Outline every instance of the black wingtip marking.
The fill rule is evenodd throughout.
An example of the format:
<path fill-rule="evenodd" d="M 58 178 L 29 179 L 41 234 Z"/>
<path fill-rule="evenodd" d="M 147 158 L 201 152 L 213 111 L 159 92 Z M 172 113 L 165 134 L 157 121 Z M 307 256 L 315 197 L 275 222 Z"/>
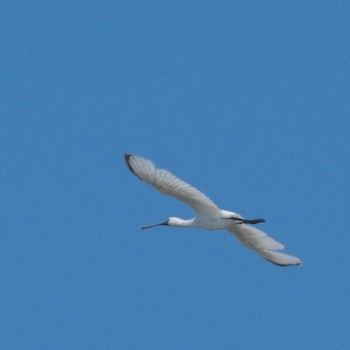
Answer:
<path fill-rule="evenodd" d="M 302 264 L 302 262 L 298 262 L 293 264 L 283 264 L 277 263 L 269 259 L 265 259 L 268 261 L 272 263 L 277 266 L 281 267 L 294 266 L 301 266 Z"/>
<path fill-rule="evenodd" d="M 130 158 L 134 156 L 132 154 L 124 153 L 124 158 L 127 165 L 131 172 L 141 180 L 142 180 L 135 172 L 132 167 L 130 163 Z"/>
<path fill-rule="evenodd" d="M 131 172 L 135 174 L 136 175 L 134 172 L 134 171 L 131 166 L 130 161 L 130 157 L 131 159 L 132 155 L 127 153 L 124 153 L 124 158 L 127 165 Z"/>
<path fill-rule="evenodd" d="M 291 265 L 289 264 L 282 264 L 274 262 L 271 260 L 268 259 L 266 260 L 277 266 L 282 267 L 286 267 Z"/>

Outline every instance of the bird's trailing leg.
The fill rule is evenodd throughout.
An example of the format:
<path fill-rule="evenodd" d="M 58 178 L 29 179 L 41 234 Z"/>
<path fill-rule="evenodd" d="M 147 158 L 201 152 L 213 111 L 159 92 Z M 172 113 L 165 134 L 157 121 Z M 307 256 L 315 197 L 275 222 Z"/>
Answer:
<path fill-rule="evenodd" d="M 229 218 L 235 221 L 239 221 L 236 223 L 241 224 L 256 224 L 261 223 L 266 221 L 266 220 L 262 218 L 249 219 L 245 219 L 234 217 Z"/>

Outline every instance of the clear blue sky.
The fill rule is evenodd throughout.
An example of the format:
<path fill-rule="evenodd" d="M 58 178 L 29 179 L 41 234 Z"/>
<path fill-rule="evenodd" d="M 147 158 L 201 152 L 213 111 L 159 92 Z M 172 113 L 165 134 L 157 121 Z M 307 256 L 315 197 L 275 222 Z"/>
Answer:
<path fill-rule="evenodd" d="M 1 3 L 0 105 L 1 209 L 0 262 L 0 347 L 7 350 L 118 349 L 348 349 L 350 345 L 349 217 L 350 189 L 350 3 L 346 1 L 15 1 Z M 240 245 L 229 233 L 163 227 L 142 233 L 140 226 L 159 222 L 170 216 L 192 218 L 192 210 L 173 199 L 161 195 L 132 175 L 123 161 L 123 152 L 135 153 L 149 158 L 205 192 L 221 207 L 249 217 L 263 217 L 268 221 L 260 227 L 286 245 L 286 251 L 301 258 L 305 264 L 300 267 L 278 268 Z"/>

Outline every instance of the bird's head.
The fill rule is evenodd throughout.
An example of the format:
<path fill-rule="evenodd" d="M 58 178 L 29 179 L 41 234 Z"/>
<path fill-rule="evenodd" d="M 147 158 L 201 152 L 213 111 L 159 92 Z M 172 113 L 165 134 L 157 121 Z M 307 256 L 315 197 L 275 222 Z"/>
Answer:
<path fill-rule="evenodd" d="M 159 223 L 160 224 L 156 224 L 140 227 L 143 229 L 147 229 L 152 228 L 158 226 L 166 226 L 179 227 L 183 226 L 183 222 L 185 221 L 176 217 L 171 217 L 169 218 L 163 222 Z"/>

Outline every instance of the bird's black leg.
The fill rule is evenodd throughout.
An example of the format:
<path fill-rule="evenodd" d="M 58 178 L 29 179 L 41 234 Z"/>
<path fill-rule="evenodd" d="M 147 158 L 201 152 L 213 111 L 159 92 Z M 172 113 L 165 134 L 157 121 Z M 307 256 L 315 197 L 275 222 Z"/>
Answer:
<path fill-rule="evenodd" d="M 234 217 L 229 218 L 235 221 L 239 221 L 236 223 L 241 224 L 256 224 L 261 223 L 266 221 L 266 220 L 262 218 L 249 219 L 245 219 Z"/>

